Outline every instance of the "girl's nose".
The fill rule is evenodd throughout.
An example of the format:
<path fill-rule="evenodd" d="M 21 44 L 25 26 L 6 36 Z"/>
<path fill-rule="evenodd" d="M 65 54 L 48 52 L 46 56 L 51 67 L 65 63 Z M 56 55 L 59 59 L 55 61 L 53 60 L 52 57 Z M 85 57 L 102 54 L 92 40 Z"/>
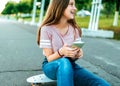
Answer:
<path fill-rule="evenodd" d="M 76 6 L 74 6 L 74 10 L 77 10 Z"/>

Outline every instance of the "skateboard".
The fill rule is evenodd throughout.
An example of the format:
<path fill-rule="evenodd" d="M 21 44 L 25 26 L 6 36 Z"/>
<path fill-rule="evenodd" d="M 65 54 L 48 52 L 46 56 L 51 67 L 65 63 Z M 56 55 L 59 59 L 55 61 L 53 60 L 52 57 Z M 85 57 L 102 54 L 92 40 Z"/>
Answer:
<path fill-rule="evenodd" d="M 32 86 L 40 86 L 40 84 L 44 83 L 55 82 L 57 80 L 53 80 L 49 78 L 44 74 L 38 74 L 40 75 L 35 75 L 28 78 L 26 80 L 29 84 L 30 82 Z"/>

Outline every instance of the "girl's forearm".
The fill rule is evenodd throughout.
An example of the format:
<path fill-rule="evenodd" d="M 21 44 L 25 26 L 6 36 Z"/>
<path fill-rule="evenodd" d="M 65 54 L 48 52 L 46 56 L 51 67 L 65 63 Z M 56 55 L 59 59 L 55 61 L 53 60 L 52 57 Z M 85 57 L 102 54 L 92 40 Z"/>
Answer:
<path fill-rule="evenodd" d="M 47 57 L 48 62 L 52 61 L 61 57 L 58 53 L 57 50 L 56 52 L 52 54 Z"/>

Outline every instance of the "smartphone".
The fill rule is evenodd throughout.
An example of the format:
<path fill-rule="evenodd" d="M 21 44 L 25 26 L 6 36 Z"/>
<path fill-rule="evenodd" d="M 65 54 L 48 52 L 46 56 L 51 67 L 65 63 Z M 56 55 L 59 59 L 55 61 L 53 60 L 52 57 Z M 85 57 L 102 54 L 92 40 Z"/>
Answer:
<path fill-rule="evenodd" d="M 73 41 L 72 47 L 77 47 L 82 48 L 85 43 L 86 42 L 80 41 L 75 41 L 74 43 Z"/>

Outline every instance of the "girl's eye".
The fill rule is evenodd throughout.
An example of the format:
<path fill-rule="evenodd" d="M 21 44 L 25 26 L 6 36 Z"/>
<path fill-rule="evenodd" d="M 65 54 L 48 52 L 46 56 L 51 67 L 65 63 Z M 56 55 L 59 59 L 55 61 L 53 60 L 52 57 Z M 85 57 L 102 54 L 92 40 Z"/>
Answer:
<path fill-rule="evenodd" d="M 75 4 L 73 3 L 69 3 L 69 5 L 73 6 Z"/>

